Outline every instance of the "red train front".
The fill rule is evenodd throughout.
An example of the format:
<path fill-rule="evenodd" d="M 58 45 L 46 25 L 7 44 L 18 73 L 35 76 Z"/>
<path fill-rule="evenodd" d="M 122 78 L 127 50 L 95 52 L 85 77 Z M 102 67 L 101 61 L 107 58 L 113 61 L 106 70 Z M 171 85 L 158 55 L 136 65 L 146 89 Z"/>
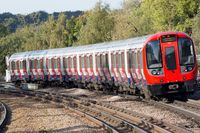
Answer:
<path fill-rule="evenodd" d="M 194 45 L 191 38 L 184 33 L 176 32 L 165 32 L 163 33 L 154 35 L 149 37 L 148 41 L 143 49 L 143 53 L 144 73 L 146 78 L 147 84 L 145 89 L 143 89 L 146 97 L 163 95 L 173 93 L 178 93 L 186 94 L 185 92 L 193 92 L 196 86 L 197 69 L 197 65 L 194 47 Z"/>

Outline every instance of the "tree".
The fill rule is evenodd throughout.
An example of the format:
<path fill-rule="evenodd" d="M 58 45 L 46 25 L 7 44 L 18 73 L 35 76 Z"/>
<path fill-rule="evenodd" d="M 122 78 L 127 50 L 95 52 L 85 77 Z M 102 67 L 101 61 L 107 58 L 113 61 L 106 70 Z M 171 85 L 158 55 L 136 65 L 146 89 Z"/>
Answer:
<path fill-rule="evenodd" d="M 112 32 L 114 25 L 114 21 L 113 17 L 110 16 L 110 10 L 108 5 L 104 5 L 100 2 L 98 2 L 93 10 L 90 11 L 88 15 L 86 25 L 83 26 L 80 31 L 79 42 L 77 43 L 82 44 L 86 44 L 102 42 L 111 40 L 112 38 Z"/>
<path fill-rule="evenodd" d="M 151 20 L 153 25 L 152 26 L 155 31 L 162 31 L 175 30 L 187 32 L 191 32 L 189 30 L 191 29 L 194 16 L 196 15 L 199 8 L 199 5 L 200 1 L 198 0 L 192 0 L 194 1 L 188 0 L 181 0 L 177 1 L 167 0 L 145 0 L 142 4 L 142 5 L 141 9 L 146 17 L 150 17 Z"/>
<path fill-rule="evenodd" d="M 194 22 L 194 24 L 192 29 L 193 33 L 192 31 L 192 37 L 194 41 L 194 43 L 195 43 L 197 47 L 198 53 L 200 53 L 200 13 L 195 17 Z"/>
<path fill-rule="evenodd" d="M 0 24 L 0 38 L 3 37 L 4 37 L 9 34 L 9 32 L 7 28 L 8 27 L 3 26 L 5 25 Z"/>

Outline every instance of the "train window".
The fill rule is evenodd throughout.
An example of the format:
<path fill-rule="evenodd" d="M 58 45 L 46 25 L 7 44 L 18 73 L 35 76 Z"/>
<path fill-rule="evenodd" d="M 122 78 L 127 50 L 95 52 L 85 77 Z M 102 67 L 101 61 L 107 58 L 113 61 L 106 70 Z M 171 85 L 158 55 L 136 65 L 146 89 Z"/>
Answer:
<path fill-rule="evenodd" d="M 105 55 L 106 60 L 105 64 L 106 63 L 105 67 L 108 68 L 109 67 L 108 58 L 108 54 Z"/>
<path fill-rule="evenodd" d="M 143 69 L 143 61 L 142 57 L 142 53 L 141 51 L 139 56 L 140 58 L 140 68 Z"/>
<path fill-rule="evenodd" d="M 43 69 L 43 59 L 40 59 L 40 68 Z"/>
<path fill-rule="evenodd" d="M 73 60 L 73 67 L 76 69 L 77 68 L 76 57 L 74 57 Z"/>
<path fill-rule="evenodd" d="M 40 60 L 36 60 L 36 68 L 39 69 L 40 69 Z"/>
<path fill-rule="evenodd" d="M 20 69 L 23 69 L 23 65 L 22 61 L 18 62 L 20 63 Z"/>
<path fill-rule="evenodd" d="M 179 38 L 178 42 L 179 48 L 179 55 L 180 65 L 193 64 L 194 64 L 194 51 L 193 44 L 191 40 L 186 38 Z"/>
<path fill-rule="evenodd" d="M 131 68 L 132 64 L 132 59 L 131 61 L 132 57 L 132 51 L 130 49 L 127 53 L 127 58 L 128 64 L 128 68 Z"/>
<path fill-rule="evenodd" d="M 63 65 L 66 70 L 68 68 L 67 63 L 68 65 L 68 59 L 69 58 L 65 57 L 63 59 Z"/>
<path fill-rule="evenodd" d="M 117 59 L 118 63 L 117 67 L 120 68 L 121 68 L 121 63 L 122 65 L 121 60 L 121 54 L 117 54 Z"/>
<path fill-rule="evenodd" d="M 13 60 L 11 63 L 11 69 L 14 70 L 15 70 L 15 62 Z"/>
<path fill-rule="evenodd" d="M 141 64 L 140 55 L 140 51 L 138 51 L 137 54 L 138 66 L 140 68 L 141 68 Z"/>
<path fill-rule="evenodd" d="M 121 67 L 124 68 L 124 60 L 125 62 L 124 57 L 124 52 L 122 52 L 121 55 Z"/>
<path fill-rule="evenodd" d="M 137 52 L 134 52 L 134 68 L 137 69 L 138 69 L 138 63 Z"/>
<path fill-rule="evenodd" d="M 92 55 L 89 56 L 90 64 L 91 69 L 93 66 L 93 60 Z"/>
<path fill-rule="evenodd" d="M 131 58 L 132 62 L 132 68 L 135 68 L 135 55 L 134 57 L 135 54 L 133 50 L 132 52 L 132 60 Z"/>
<path fill-rule="evenodd" d="M 30 69 L 34 69 L 34 64 L 35 64 L 34 60 L 30 60 Z"/>
<path fill-rule="evenodd" d="M 50 59 L 48 59 L 48 69 L 51 69 L 52 67 L 51 62 L 53 61 Z"/>
<path fill-rule="evenodd" d="M 162 67 L 162 58 L 160 44 L 159 40 L 154 40 L 156 41 L 152 41 L 147 44 L 146 49 L 147 65 L 149 69 L 155 68 L 159 68 Z"/>
<path fill-rule="evenodd" d="M 114 64 L 114 68 L 118 67 L 117 66 L 116 62 L 117 64 L 116 59 L 116 54 L 112 55 L 115 57 L 113 58 Z"/>
<path fill-rule="evenodd" d="M 97 67 L 100 68 L 101 67 L 100 64 L 100 55 L 97 55 Z"/>
<path fill-rule="evenodd" d="M 106 62 L 105 55 L 103 53 L 102 58 L 102 68 L 105 68 Z"/>
<path fill-rule="evenodd" d="M 99 59 L 100 61 L 99 68 L 102 68 L 103 67 L 103 63 L 102 60 L 103 62 L 102 58 L 102 54 L 100 54 L 100 58 Z"/>
<path fill-rule="evenodd" d="M 71 62 L 71 67 L 74 68 L 74 58 L 72 57 L 70 58 Z"/>
<path fill-rule="evenodd" d="M 17 71 L 19 68 L 19 61 L 16 61 Z"/>
<path fill-rule="evenodd" d="M 175 70 L 176 68 L 176 61 L 175 50 L 173 46 L 171 47 L 167 47 L 165 50 L 165 54 L 167 69 L 170 70 Z"/>
<path fill-rule="evenodd" d="M 85 68 L 84 61 L 84 57 L 81 57 L 81 64 L 82 68 Z"/>
<path fill-rule="evenodd" d="M 79 57 L 79 62 L 80 70 L 82 68 L 81 57 L 80 55 Z"/>
<path fill-rule="evenodd" d="M 22 64 L 23 69 L 26 69 L 26 60 L 24 60 L 23 59 Z"/>
<path fill-rule="evenodd" d="M 84 58 L 85 68 L 88 68 L 88 57 L 86 55 Z"/>
<path fill-rule="evenodd" d="M 86 61 L 87 68 L 90 68 L 90 60 L 89 56 L 86 56 L 86 59 L 87 63 Z"/>
<path fill-rule="evenodd" d="M 72 63 L 72 58 L 70 57 L 68 57 L 68 68 L 72 68 L 72 64 L 71 61 Z"/>
<path fill-rule="evenodd" d="M 117 52 L 115 56 L 116 64 L 116 68 L 119 68 L 119 60 L 120 60 Z"/>

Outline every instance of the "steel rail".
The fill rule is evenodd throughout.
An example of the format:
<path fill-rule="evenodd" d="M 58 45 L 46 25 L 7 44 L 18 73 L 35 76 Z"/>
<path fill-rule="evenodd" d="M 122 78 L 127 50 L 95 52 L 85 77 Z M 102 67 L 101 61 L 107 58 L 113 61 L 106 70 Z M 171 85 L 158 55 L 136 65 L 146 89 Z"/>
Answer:
<path fill-rule="evenodd" d="M 179 114 L 184 116 L 185 117 L 190 119 L 198 124 L 200 124 L 200 114 L 198 114 L 194 112 L 184 109 L 180 107 L 174 106 L 174 105 L 161 102 L 151 101 L 152 100 L 148 101 L 144 101 L 152 105 L 154 105 L 161 108 L 164 108 L 171 111 Z"/>
<path fill-rule="evenodd" d="M 1 112 L 0 119 L 0 132 L 2 130 L 6 123 L 6 119 L 8 114 L 7 111 L 6 105 L 2 102 L 0 102 L 0 114 Z"/>

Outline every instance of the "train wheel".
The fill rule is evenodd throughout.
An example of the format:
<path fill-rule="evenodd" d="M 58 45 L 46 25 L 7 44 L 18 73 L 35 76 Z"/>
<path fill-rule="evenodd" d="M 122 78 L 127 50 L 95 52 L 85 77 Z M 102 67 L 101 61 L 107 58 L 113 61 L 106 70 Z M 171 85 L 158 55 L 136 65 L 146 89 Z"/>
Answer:
<path fill-rule="evenodd" d="M 142 88 L 142 91 L 145 99 L 151 99 L 151 92 L 150 94 L 149 90 L 146 89 L 148 88 Z"/>

